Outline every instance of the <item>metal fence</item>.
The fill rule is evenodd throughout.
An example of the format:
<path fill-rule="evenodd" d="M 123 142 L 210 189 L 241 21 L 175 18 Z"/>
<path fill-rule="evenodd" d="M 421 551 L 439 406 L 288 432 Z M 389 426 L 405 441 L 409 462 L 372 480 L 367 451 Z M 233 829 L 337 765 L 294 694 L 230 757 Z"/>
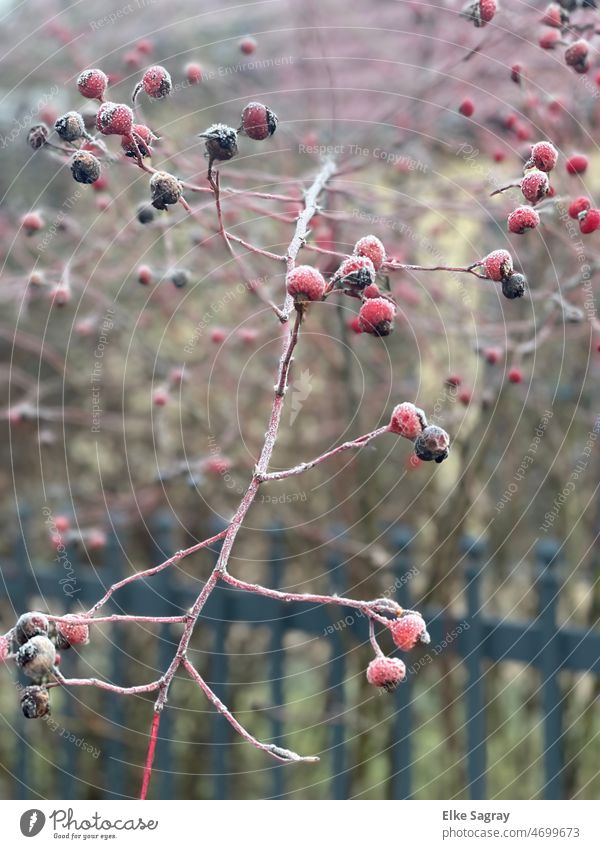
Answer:
<path fill-rule="evenodd" d="M 457 634 L 448 650 L 462 659 L 468 676 L 464 692 L 466 715 L 466 775 L 470 799 L 485 799 L 488 768 L 484 664 L 515 661 L 540 671 L 544 770 L 543 796 L 551 800 L 565 797 L 564 708 L 558 678 L 562 670 L 600 675 L 600 632 L 557 627 L 557 606 L 562 581 L 556 570 L 560 546 L 548 539 L 536 549 L 537 617 L 523 622 L 494 619 L 482 614 L 481 581 L 489 565 L 483 545 L 472 540 L 464 540 L 464 582 L 466 610 L 460 620 L 446 611 L 424 609 L 433 645 L 441 644 L 449 633 Z M 282 705 L 286 634 L 291 628 L 319 636 L 329 630 L 332 652 L 328 682 L 342 704 L 346 671 L 346 648 L 332 622 L 330 609 L 278 601 L 218 587 L 207 602 L 203 615 L 214 629 L 214 666 L 207 678 L 219 696 L 228 674 L 225 646 L 228 630 L 237 621 L 259 626 L 269 622 L 270 642 L 264 679 L 269 681 L 271 705 Z M 32 566 L 26 547 L 26 524 L 22 516 L 23 532 L 18 535 L 12 559 L 1 564 L 2 591 L 17 612 L 28 610 L 33 598 L 44 598 L 50 606 L 57 593 L 56 571 L 38 564 Z M 392 744 L 385 753 L 392 798 L 409 798 L 413 791 L 412 746 L 414 676 L 410 675 L 394 695 L 396 707 L 393 718 Z M 174 615 L 190 606 L 198 590 L 181 582 L 174 584 L 167 569 L 141 586 L 136 583 L 125 587 L 116 596 L 119 611 L 151 615 Z M 92 605 L 103 587 L 124 576 L 123 545 L 115 535 L 108 542 L 100 580 L 93 570 L 77 565 L 77 551 L 68 551 L 78 581 L 78 604 Z M 348 799 L 350 770 L 342 710 L 339 719 L 328 724 L 330 763 L 328 798 Z M 215 712 L 211 732 L 211 785 L 214 798 L 230 798 L 230 785 L 227 756 L 231 730 L 226 721 Z M 170 799 L 176 790 L 169 773 L 176 768 L 171 737 L 174 726 L 168 709 L 162 720 L 151 796 Z M 390 567 L 398 602 L 410 608 L 411 530 L 397 528 L 387 539 L 395 554 Z M 122 766 L 122 742 L 113 736 L 102 743 L 102 770 L 111 798 L 135 795 L 136 788 L 128 786 Z M 17 798 L 31 796 L 31 768 L 35 753 L 26 744 L 14 747 L 13 762 L 2 766 L 11 776 Z M 151 524 L 155 561 L 159 563 L 178 548 L 172 519 L 160 513 Z M 70 748 L 62 768 L 57 769 L 56 798 L 77 798 L 78 752 Z M 274 527 L 270 536 L 269 585 L 277 589 L 282 583 L 282 564 L 286 551 L 285 535 Z M 327 566 L 331 593 L 344 594 L 344 557 L 332 549 Z M 126 728 L 126 698 L 113 697 L 105 701 L 106 718 L 117 728 Z M 335 612 L 359 643 L 367 640 L 367 620 L 343 610 Z M 110 681 L 127 683 L 124 651 L 113 644 L 109 661 Z M 275 709 L 270 714 L 270 741 L 286 746 L 281 717 Z M 285 768 L 272 768 L 272 797 L 285 794 Z M 157 664 L 165 670 L 172 655 L 171 639 L 159 639 Z M 16 734 L 27 740 L 27 722 L 16 716 L 10 725 Z M 468 628 L 459 627 L 466 620 Z"/>

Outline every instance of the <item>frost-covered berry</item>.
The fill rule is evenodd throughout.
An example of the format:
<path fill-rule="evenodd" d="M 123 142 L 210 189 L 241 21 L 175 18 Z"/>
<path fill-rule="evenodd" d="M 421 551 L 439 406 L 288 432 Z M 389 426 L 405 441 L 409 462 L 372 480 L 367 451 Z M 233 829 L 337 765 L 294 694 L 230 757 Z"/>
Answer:
<path fill-rule="evenodd" d="M 572 200 L 568 208 L 568 213 L 571 218 L 577 220 L 581 214 L 587 212 L 591 207 L 591 201 L 587 197 L 581 196 Z"/>
<path fill-rule="evenodd" d="M 101 171 L 100 161 L 92 154 L 88 151 L 81 150 L 75 153 L 71 160 L 70 166 L 72 175 L 76 182 L 86 184 L 93 184 L 99 179 Z"/>
<path fill-rule="evenodd" d="M 96 118 L 96 127 L 103 135 L 130 135 L 133 125 L 133 113 L 128 105 L 110 102 L 104 102 L 99 109 Z"/>
<path fill-rule="evenodd" d="M 44 221 L 41 215 L 37 212 L 30 212 L 23 215 L 21 219 L 21 226 L 27 235 L 30 236 L 41 230 L 44 225 Z"/>
<path fill-rule="evenodd" d="M 425 644 L 429 643 L 430 639 L 425 622 L 420 614 L 411 612 L 404 614 L 397 619 L 391 622 L 389 626 L 395 646 L 404 651 L 408 651 L 414 648 L 419 643 Z"/>
<path fill-rule="evenodd" d="M 171 92 L 173 85 L 171 81 L 171 76 L 167 70 L 160 65 L 154 65 L 145 72 L 142 81 L 142 85 L 148 97 L 152 97 L 157 98 L 164 97 Z"/>
<path fill-rule="evenodd" d="M 257 47 L 257 43 L 255 39 L 251 36 L 247 36 L 240 40 L 239 45 L 240 51 L 246 55 L 251 55 L 256 51 Z"/>
<path fill-rule="evenodd" d="M 202 79 L 202 70 L 200 65 L 194 62 L 189 62 L 185 67 L 184 71 L 186 78 L 189 83 L 193 85 L 201 83 Z"/>
<path fill-rule="evenodd" d="M 382 297 L 382 294 L 377 284 L 373 283 L 368 286 L 362 291 L 362 295 L 363 299 L 370 298 L 375 298 Z"/>
<path fill-rule="evenodd" d="M 150 189 L 152 201 L 152 206 L 163 211 L 169 205 L 173 205 L 177 203 L 181 197 L 182 193 L 182 189 L 179 180 L 169 173 L 162 171 L 158 171 L 153 174 L 150 180 Z"/>
<path fill-rule="evenodd" d="M 47 636 L 43 635 L 33 637 L 21 646 L 18 650 L 16 656 L 16 662 L 23 670 L 26 675 L 31 678 L 38 681 L 51 674 L 55 664 L 56 654 L 56 650 L 54 645 Z"/>
<path fill-rule="evenodd" d="M 87 136 L 83 118 L 80 113 L 74 111 L 70 111 L 59 117 L 55 122 L 54 126 L 55 130 L 61 139 L 68 142 L 72 142 L 79 139 Z"/>
<path fill-rule="evenodd" d="M 322 299 L 326 288 L 326 283 L 321 273 L 316 269 L 310 266 L 305 265 L 301 265 L 292 270 L 287 277 L 286 284 L 287 292 L 299 302 L 308 301 L 318 301 Z"/>
<path fill-rule="evenodd" d="M 92 99 L 102 99 L 108 85 L 108 77 L 101 69 L 87 69 L 82 71 L 77 80 L 77 86 L 80 92 L 84 97 Z"/>
<path fill-rule="evenodd" d="M 539 38 L 538 41 L 539 46 L 543 49 L 550 50 L 554 49 L 561 40 L 561 34 L 555 30 L 549 30 L 549 31 L 542 33 Z"/>
<path fill-rule="evenodd" d="M 508 230 L 513 233 L 518 234 L 524 234 L 527 230 L 536 228 L 540 222 L 539 214 L 532 207 L 526 206 L 521 206 L 510 213 L 507 219 Z"/>
<path fill-rule="evenodd" d="M 250 138 L 254 140 L 263 140 L 274 134 L 278 123 L 278 119 L 275 113 L 270 109 L 261 103 L 257 102 L 250 102 L 243 110 L 241 116 L 241 130 Z"/>
<path fill-rule="evenodd" d="M 499 249 L 492 252 L 485 257 L 481 262 L 485 273 L 488 278 L 494 281 L 499 282 L 503 279 L 511 274 L 513 270 L 513 263 L 512 258 L 509 252 L 503 249 Z"/>
<path fill-rule="evenodd" d="M 81 621 L 81 618 L 73 614 L 67 614 L 60 620 L 56 621 L 56 630 L 59 640 L 57 639 L 58 648 L 65 649 L 75 645 L 86 645 L 89 641 L 89 628 L 87 624 Z"/>
<path fill-rule="evenodd" d="M 501 285 L 503 296 L 510 300 L 522 297 L 524 294 L 527 281 L 525 275 L 515 272 L 502 279 Z"/>
<path fill-rule="evenodd" d="M 403 402 L 395 407 L 392 413 L 390 424 L 390 431 L 413 441 L 422 433 L 427 424 L 426 417 L 424 411 L 409 402 Z"/>
<path fill-rule="evenodd" d="M 28 145 L 34 150 L 40 149 L 47 141 L 49 134 L 49 129 L 45 124 L 41 123 L 33 126 L 28 130 L 27 141 Z"/>
<path fill-rule="evenodd" d="M 20 645 L 25 643 L 34 636 L 44 635 L 48 633 L 49 628 L 49 624 L 48 620 L 44 614 L 36 611 L 22 614 L 17 621 L 14 630 L 15 641 Z"/>
<path fill-rule="evenodd" d="M 469 98 L 465 98 L 461 103 L 458 110 L 460 114 L 466 117 L 470 117 L 474 114 L 475 108 L 473 101 Z"/>
<path fill-rule="evenodd" d="M 38 719 L 50 714 L 49 694 L 47 689 L 44 687 L 34 685 L 22 688 L 20 694 L 20 705 L 24 716 L 28 719 Z"/>
<path fill-rule="evenodd" d="M 521 190 L 524 196 L 530 203 L 535 204 L 549 193 L 549 181 L 546 173 L 536 168 L 529 171 L 525 174 L 521 180 L 520 185 Z"/>
<path fill-rule="evenodd" d="M 10 652 L 10 643 L 8 638 L 4 636 L 0 636 L 0 663 L 5 662 Z"/>
<path fill-rule="evenodd" d="M 389 300 L 382 298 L 365 299 L 360 309 L 358 318 L 361 331 L 382 337 L 389 335 L 393 330 L 396 311 L 395 307 Z"/>
<path fill-rule="evenodd" d="M 375 235 L 367 235 L 358 240 L 355 245 L 352 253 L 357 256 L 368 257 L 371 261 L 374 267 L 375 271 L 379 271 L 386 257 L 385 249 L 383 244 Z"/>
<path fill-rule="evenodd" d="M 600 211 L 596 209 L 591 208 L 582 215 L 579 220 L 580 231 L 584 234 L 589 234 L 600 228 Z"/>
<path fill-rule="evenodd" d="M 497 9 L 497 5 L 496 0 L 468 0 L 461 12 L 461 15 L 471 21 L 477 27 L 483 27 L 492 20 L 496 13 Z"/>
<path fill-rule="evenodd" d="M 555 167 L 558 157 L 558 152 L 554 146 L 549 142 L 545 141 L 541 141 L 532 146 L 531 153 L 531 160 L 534 167 L 543 172 L 549 172 Z"/>
<path fill-rule="evenodd" d="M 146 125 L 140 124 L 134 124 L 131 131 L 131 135 L 123 137 L 121 142 L 121 146 L 126 156 L 137 158 L 138 154 L 143 157 L 147 157 L 152 155 L 151 143 L 157 138 L 151 130 Z"/>
<path fill-rule="evenodd" d="M 376 275 L 374 264 L 368 256 L 352 256 L 342 262 L 335 274 L 336 280 L 343 286 L 352 286 L 362 290 L 374 282 Z"/>
<path fill-rule="evenodd" d="M 589 43 L 583 39 L 579 39 L 569 46 L 566 50 L 564 56 L 566 64 L 574 69 L 578 73 L 582 74 L 587 72 L 590 66 L 589 59 Z"/>
<path fill-rule="evenodd" d="M 449 452 L 450 438 L 446 431 L 435 425 L 430 425 L 425 428 L 415 441 L 414 448 L 415 453 L 418 458 L 425 461 L 433 461 L 440 463 L 448 457 Z"/>
<path fill-rule="evenodd" d="M 406 668 L 404 663 L 400 659 L 381 656 L 371 660 L 367 669 L 366 676 L 369 684 L 381 688 L 388 692 L 393 692 L 396 688 L 406 677 Z"/>
<path fill-rule="evenodd" d="M 238 152 L 237 139 L 237 130 L 224 124 L 219 123 L 210 126 L 207 130 L 200 134 L 199 137 L 205 139 L 206 152 L 210 163 L 215 160 L 222 161 L 227 161 L 234 157 Z"/>
<path fill-rule="evenodd" d="M 543 25 L 559 29 L 565 24 L 565 17 L 568 22 L 568 15 L 565 14 L 558 3 L 550 3 L 547 7 L 540 21 Z"/>
<path fill-rule="evenodd" d="M 586 156 L 582 154 L 575 154 L 566 161 L 566 172 L 572 175 L 584 173 L 587 169 L 588 165 L 588 160 Z"/>

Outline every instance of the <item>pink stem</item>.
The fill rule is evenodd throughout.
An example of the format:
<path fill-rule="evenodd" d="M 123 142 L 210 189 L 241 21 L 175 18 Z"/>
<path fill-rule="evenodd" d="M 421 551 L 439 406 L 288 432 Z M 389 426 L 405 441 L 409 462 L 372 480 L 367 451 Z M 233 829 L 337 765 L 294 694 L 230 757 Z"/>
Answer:
<path fill-rule="evenodd" d="M 220 577 L 224 582 L 237 589 L 286 602 L 297 602 L 319 604 L 334 604 L 349 607 L 360 610 L 367 616 L 387 626 L 389 625 L 389 617 L 381 615 L 381 610 L 397 617 L 403 612 L 402 608 L 393 601 L 386 599 L 378 599 L 367 602 L 334 595 L 335 596 L 306 593 L 291 593 L 277 590 L 244 581 L 233 576 L 226 570 Z"/>
<path fill-rule="evenodd" d="M 368 444 L 374 439 L 390 430 L 390 426 L 386 425 L 377 429 L 354 440 L 346 442 L 310 461 L 298 465 L 287 470 L 266 473 L 260 476 L 260 482 L 280 480 L 296 475 L 300 474 L 314 467 L 322 462 L 347 450 L 355 448 L 360 448 Z"/>
<path fill-rule="evenodd" d="M 278 761 L 287 763 L 292 762 L 303 762 L 314 763 L 319 761 L 318 756 L 301 756 L 294 752 L 272 744 L 266 744 L 259 741 L 248 732 L 231 713 L 227 707 L 209 687 L 187 658 L 183 659 L 182 664 L 192 679 L 197 683 L 209 700 L 215 707 L 227 720 L 241 737 L 255 747 L 265 752 Z"/>
<path fill-rule="evenodd" d="M 146 800 L 152 771 L 158 733 L 162 711 L 156 711 L 154 714 L 151 728 L 149 744 L 144 770 L 142 786 L 140 794 L 140 800 Z"/>
<path fill-rule="evenodd" d="M 105 594 L 86 614 L 90 617 L 107 602 L 116 591 L 129 584 L 140 579 L 150 577 L 160 572 L 166 568 L 180 561 L 194 553 L 216 542 L 225 536 L 226 529 L 217 534 L 184 550 L 179 551 L 159 565 L 136 573 L 112 585 Z"/>

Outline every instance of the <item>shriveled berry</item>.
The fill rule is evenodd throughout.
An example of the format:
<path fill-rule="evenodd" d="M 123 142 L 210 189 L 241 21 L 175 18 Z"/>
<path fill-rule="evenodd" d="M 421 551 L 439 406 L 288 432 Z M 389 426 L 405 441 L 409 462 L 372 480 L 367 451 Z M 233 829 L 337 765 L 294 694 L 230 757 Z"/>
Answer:
<path fill-rule="evenodd" d="M 430 638 L 426 628 L 426 624 L 421 615 L 417 613 L 410 612 L 404 614 L 397 619 L 392 621 L 389 626 L 393 640 L 396 646 L 403 651 L 408 651 L 414 648 L 419 643 L 426 644 L 430 642 Z"/>
<path fill-rule="evenodd" d="M 270 109 L 261 103 L 257 102 L 251 102 L 243 109 L 241 117 L 241 130 L 250 138 L 254 140 L 263 140 L 269 137 L 276 131 L 278 119 L 275 113 Z"/>
<path fill-rule="evenodd" d="M 522 297 L 524 294 L 527 281 L 525 275 L 518 273 L 514 273 L 502 279 L 502 295 L 508 299 L 514 299 Z"/>
<path fill-rule="evenodd" d="M 49 694 L 47 689 L 41 686 L 33 685 L 22 688 L 20 695 L 20 705 L 24 716 L 28 719 L 38 719 L 50 714 Z"/>
<path fill-rule="evenodd" d="M 182 190 L 180 182 L 172 175 L 164 171 L 154 172 L 150 180 L 150 189 L 152 201 L 152 206 L 163 211 L 169 205 L 177 204 L 182 194 Z"/>
<path fill-rule="evenodd" d="M 536 228 L 540 222 L 539 214 L 532 207 L 526 206 L 520 206 L 509 214 L 507 221 L 508 230 L 513 233 L 518 234 L 524 234 L 527 230 Z"/>
<path fill-rule="evenodd" d="M 70 142 L 86 137 L 87 135 L 83 119 L 80 113 L 74 111 L 70 111 L 58 118 L 55 122 L 54 126 L 55 130 L 61 139 L 65 141 Z"/>
<path fill-rule="evenodd" d="M 371 660 L 367 669 L 366 676 L 369 684 L 383 689 L 387 692 L 393 692 L 396 688 L 406 677 L 406 668 L 404 663 L 400 659 L 381 656 Z"/>
<path fill-rule="evenodd" d="M 130 135 L 133 125 L 133 113 L 129 106 L 124 104 L 109 102 L 104 102 L 99 109 L 96 118 L 96 127 L 103 135 Z"/>
<path fill-rule="evenodd" d="M 586 234 L 592 233 L 600 227 L 600 211 L 592 208 L 586 211 L 579 219 L 579 224 L 581 233 Z"/>
<path fill-rule="evenodd" d="M 499 282 L 506 277 L 510 276 L 513 270 L 513 263 L 512 258 L 509 252 L 503 249 L 499 249 L 492 252 L 485 257 L 481 262 L 487 277 L 494 281 Z"/>
<path fill-rule="evenodd" d="M 28 145 L 34 150 L 40 149 L 47 141 L 49 134 L 49 129 L 45 124 L 41 123 L 33 126 L 28 130 L 27 141 Z"/>
<path fill-rule="evenodd" d="M 34 636 L 47 635 L 49 628 L 49 623 L 47 617 L 43 614 L 39 612 L 28 612 L 21 615 L 17 621 L 14 630 L 15 639 L 18 644 L 22 645 Z"/>
<path fill-rule="evenodd" d="M 554 146 L 549 142 L 545 141 L 541 141 L 532 146 L 531 153 L 531 157 L 534 167 L 544 172 L 549 172 L 555 167 L 558 157 L 558 152 Z"/>
<path fill-rule="evenodd" d="M 588 165 L 588 160 L 586 156 L 581 154 L 576 154 L 567 159 L 566 166 L 567 173 L 572 175 L 584 173 L 587 169 Z"/>
<path fill-rule="evenodd" d="M 94 155 L 87 151 L 82 150 L 75 153 L 72 158 L 70 166 L 72 175 L 76 182 L 87 184 L 93 184 L 100 178 L 101 168 L 100 162 Z"/>
<path fill-rule="evenodd" d="M 237 139 L 237 130 L 224 124 L 219 123 L 213 125 L 198 136 L 205 139 L 206 152 L 210 162 L 215 160 L 222 161 L 227 161 L 234 157 L 238 152 Z"/>
<path fill-rule="evenodd" d="M 568 209 L 568 213 L 571 218 L 577 220 L 581 214 L 587 212 L 591 207 L 591 201 L 587 197 L 581 196 L 580 197 L 573 199 L 569 205 Z"/>
<path fill-rule="evenodd" d="M 514 64 L 510 70 L 510 77 L 513 82 L 519 84 L 521 81 L 521 73 L 522 69 L 519 64 Z"/>
<path fill-rule="evenodd" d="M 545 197 L 548 193 L 549 189 L 549 181 L 546 173 L 536 168 L 529 171 L 525 174 L 521 180 L 520 185 L 521 190 L 524 196 L 530 203 L 534 204 Z"/>
<path fill-rule="evenodd" d="M 102 99 L 108 85 L 108 77 L 101 69 L 87 69 L 82 71 L 77 80 L 77 86 L 80 92 L 84 97 L 92 99 Z"/>
<path fill-rule="evenodd" d="M 383 244 L 375 235 L 367 235 L 358 240 L 355 245 L 353 250 L 353 254 L 364 257 L 368 257 L 371 261 L 374 267 L 375 271 L 379 271 L 386 257 L 385 249 Z"/>
<path fill-rule="evenodd" d="M 448 457 L 450 441 L 449 435 L 441 427 L 434 425 L 430 425 L 425 428 L 415 441 L 414 449 L 417 457 L 422 460 L 427 461 L 435 460 L 435 462 L 440 463 Z"/>
<path fill-rule="evenodd" d="M 58 647 L 63 650 L 75 645 L 86 645 L 89 641 L 89 628 L 87 624 L 81 621 L 81 617 L 73 614 L 67 614 L 61 620 L 56 621 L 56 628 L 57 634 L 60 638 L 60 645 L 57 640 Z"/>
<path fill-rule="evenodd" d="M 320 271 L 310 266 L 305 265 L 301 265 L 292 270 L 287 277 L 286 286 L 288 292 L 297 302 L 314 301 L 318 301 L 322 299 L 326 288 L 326 283 Z"/>
<path fill-rule="evenodd" d="M 336 272 L 335 276 L 340 285 L 356 287 L 358 290 L 363 289 L 375 281 L 376 272 L 372 260 L 367 256 L 352 256 L 342 262 L 339 268 Z"/>
<path fill-rule="evenodd" d="M 17 665 L 20 666 L 28 677 L 38 681 L 51 674 L 53 668 L 55 663 L 56 651 L 54 644 L 44 635 L 33 636 L 18 649 L 16 656 Z"/>
<path fill-rule="evenodd" d="M 395 407 L 392 413 L 390 424 L 390 431 L 413 441 L 420 435 L 427 426 L 427 421 L 424 411 L 410 402 L 403 402 Z"/>
<path fill-rule="evenodd" d="M 364 332 L 383 337 L 389 335 L 393 329 L 396 310 L 393 304 L 385 298 L 374 298 L 365 300 L 362 305 L 359 312 L 359 323 L 360 329 Z"/>

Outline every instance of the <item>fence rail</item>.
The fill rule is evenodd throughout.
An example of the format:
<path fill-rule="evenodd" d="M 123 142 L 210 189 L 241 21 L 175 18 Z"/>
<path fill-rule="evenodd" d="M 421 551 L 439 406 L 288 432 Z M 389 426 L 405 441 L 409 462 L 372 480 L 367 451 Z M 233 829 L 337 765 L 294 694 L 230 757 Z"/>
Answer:
<path fill-rule="evenodd" d="M 529 622 L 507 621 L 483 615 L 481 581 L 489 565 L 484 547 L 473 539 L 464 540 L 464 579 L 466 610 L 460 619 L 440 609 L 424 609 L 433 646 L 442 645 L 450 632 L 456 635 L 448 651 L 462 659 L 468 676 L 464 693 L 466 713 L 466 775 L 470 799 L 485 799 L 488 767 L 484 665 L 515 661 L 540 671 L 544 735 L 544 799 L 562 799 L 565 793 L 564 712 L 558 677 L 562 670 L 600 675 L 600 632 L 557 627 L 557 606 L 562 581 L 557 569 L 560 547 L 556 541 L 547 540 L 536 549 L 537 616 Z M 367 621 L 353 610 L 341 611 L 269 599 L 220 587 L 213 592 L 203 612 L 203 621 L 210 623 L 215 641 L 209 679 L 222 682 L 228 681 L 226 641 L 231 624 L 269 625 L 270 640 L 267 658 L 271 705 L 282 706 L 286 634 L 293 628 L 313 635 L 328 634 L 332 650 L 328 682 L 342 706 L 347 650 L 334 623 L 338 619 L 360 644 L 367 640 Z M 18 613 L 30 608 L 32 598 L 54 599 L 57 595 L 57 569 L 31 564 L 25 544 L 26 527 L 24 523 L 10 562 L 4 561 L 0 570 L 1 590 Z M 392 721 L 393 743 L 387 751 L 392 798 L 409 798 L 413 792 L 412 739 L 415 676 L 410 675 L 394 696 L 396 709 Z M 128 585 L 116 596 L 119 609 L 135 614 L 172 615 L 190 607 L 199 586 L 171 581 L 166 570 L 142 585 Z M 110 537 L 101 574 L 79 564 L 76 550 L 67 550 L 77 578 L 77 604 L 93 604 L 102 588 L 123 576 L 124 558 L 121 539 Z M 329 726 L 329 750 L 331 755 L 330 798 L 348 799 L 350 774 L 342 709 Z M 398 602 L 410 608 L 411 531 L 397 528 L 387 539 L 395 554 L 390 566 Z M 231 729 L 217 712 L 212 720 L 212 793 L 215 798 L 228 798 L 231 793 L 226 751 Z M 169 775 L 175 768 L 172 743 L 173 718 L 166 709 L 162 724 L 152 791 L 159 798 L 172 798 L 175 786 Z M 102 766 L 111 798 L 134 795 L 134 791 L 124 785 L 121 741 L 112 736 L 103 743 Z M 173 521 L 161 513 L 151 523 L 155 562 L 159 563 L 177 549 Z M 30 795 L 32 751 L 27 745 L 15 746 L 14 762 L 5 766 L 15 779 L 19 799 Z M 77 754 L 70 750 L 60 763 L 56 796 L 77 799 Z M 280 588 L 286 545 L 284 533 L 275 527 L 271 533 L 269 576 L 271 587 Z M 343 592 L 343 557 L 333 549 L 329 555 L 330 592 Z M 106 716 L 115 728 L 126 728 L 125 699 L 106 700 Z M 109 664 L 111 681 L 126 681 L 125 654 L 113 644 Z M 165 625 L 159 634 L 159 668 L 165 669 L 173 652 Z M 285 768 L 271 767 L 271 796 L 285 795 Z M 270 713 L 270 740 L 284 745 L 282 720 L 277 709 Z M 24 741 L 27 737 L 26 721 L 21 716 L 10 722 Z M 210 684 L 221 697 L 222 683 Z M 69 720 L 69 701 L 63 723 Z"/>

